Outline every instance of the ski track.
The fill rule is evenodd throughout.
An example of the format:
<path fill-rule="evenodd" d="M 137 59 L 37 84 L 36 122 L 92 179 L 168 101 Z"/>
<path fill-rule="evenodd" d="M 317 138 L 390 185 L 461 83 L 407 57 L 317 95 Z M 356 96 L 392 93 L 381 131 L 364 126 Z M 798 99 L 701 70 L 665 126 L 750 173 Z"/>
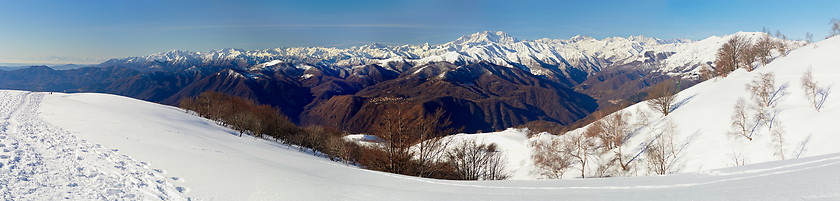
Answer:
<path fill-rule="evenodd" d="M 89 143 L 56 126 L 50 124 L 37 117 L 37 112 L 44 93 L 0 91 L 0 109 L 0 163 L 0 200 L 185 200 L 192 200 L 182 194 L 187 188 L 176 185 L 179 177 L 165 175 L 165 171 L 151 168 L 148 163 L 137 161 L 115 149 L 110 149 L 98 144 Z"/>

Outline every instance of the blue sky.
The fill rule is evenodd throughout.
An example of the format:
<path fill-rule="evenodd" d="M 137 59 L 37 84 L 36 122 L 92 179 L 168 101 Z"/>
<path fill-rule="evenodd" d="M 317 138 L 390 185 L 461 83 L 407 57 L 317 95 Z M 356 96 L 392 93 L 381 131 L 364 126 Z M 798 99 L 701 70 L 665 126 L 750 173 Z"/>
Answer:
<path fill-rule="evenodd" d="M 513 0 L 509 1 L 447 0 L 402 1 L 388 0 L 358 0 L 246 1 L 136 0 L 12 1 L 0 0 L 0 63 L 91 63 L 98 59 L 145 55 L 172 49 L 199 51 L 226 48 L 258 49 L 299 46 L 333 46 L 344 47 L 378 42 L 385 44 L 437 44 L 453 40 L 460 36 L 485 30 L 504 31 L 520 39 L 567 38 L 580 34 L 600 38 L 615 36 L 643 35 L 660 38 L 702 39 L 714 35 L 723 35 L 741 31 L 759 31 L 764 27 L 780 31 L 794 39 L 803 38 L 806 32 L 814 33 L 818 39 L 825 37 L 829 30 L 828 22 L 832 17 L 840 19 L 840 0 L 801 1 L 754 0 L 748 1 L 723 0 L 687 1 L 602 1 L 598 0 L 556 1 Z"/>

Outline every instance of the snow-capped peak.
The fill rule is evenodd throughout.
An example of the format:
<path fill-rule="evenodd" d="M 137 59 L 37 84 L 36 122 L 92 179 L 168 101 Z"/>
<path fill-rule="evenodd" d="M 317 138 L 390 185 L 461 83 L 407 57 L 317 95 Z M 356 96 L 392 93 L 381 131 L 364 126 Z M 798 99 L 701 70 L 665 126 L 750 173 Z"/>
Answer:
<path fill-rule="evenodd" d="M 467 35 L 463 36 L 452 42 L 456 44 L 469 45 L 481 44 L 492 43 L 507 44 L 519 42 L 520 40 L 515 38 L 504 32 L 500 31 L 490 32 L 492 31 L 485 31 Z"/>
<path fill-rule="evenodd" d="M 569 42 L 575 42 L 586 41 L 597 40 L 593 38 L 588 36 L 577 35 L 569 39 Z"/>

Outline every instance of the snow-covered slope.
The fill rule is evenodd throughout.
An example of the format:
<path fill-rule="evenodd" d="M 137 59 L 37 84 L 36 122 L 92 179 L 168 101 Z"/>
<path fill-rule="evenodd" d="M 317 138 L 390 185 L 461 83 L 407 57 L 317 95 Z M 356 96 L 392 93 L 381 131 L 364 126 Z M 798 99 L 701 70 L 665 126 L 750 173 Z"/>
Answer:
<path fill-rule="evenodd" d="M 762 73 L 775 73 L 775 90 L 783 86 L 787 86 L 776 106 L 771 109 L 776 114 L 775 121 L 781 124 L 774 126 L 773 130 L 782 131 L 784 158 L 788 159 L 792 158 L 836 153 L 840 152 L 840 137 L 837 132 L 840 127 L 835 121 L 840 118 L 840 104 L 830 92 L 824 106 L 820 111 L 816 111 L 804 94 L 799 80 L 808 68 L 812 68 L 819 87 L 829 89 L 840 83 L 840 59 L 837 55 L 840 50 L 840 37 L 835 37 L 791 51 L 789 55 L 777 59 L 771 63 L 752 72 L 737 70 L 727 77 L 714 79 L 698 84 L 679 93 L 677 97 L 674 111 L 664 118 L 658 113 L 654 112 L 643 102 L 620 111 L 632 115 L 630 122 L 633 132 L 627 140 L 624 149 L 637 153 L 642 151 L 644 146 L 661 133 L 670 121 L 678 131 L 676 135 L 677 144 L 686 144 L 682 154 L 683 165 L 682 172 L 694 172 L 726 167 L 735 165 L 734 158 L 742 159 L 748 164 L 779 160 L 783 157 L 775 153 L 776 146 L 770 129 L 766 125 L 760 125 L 756 130 L 752 140 L 728 134 L 731 130 L 732 120 L 737 100 L 741 98 L 746 100 L 748 113 L 752 114 L 748 106 L 752 103 L 747 86 Z M 568 133 L 567 135 L 579 135 L 586 127 Z M 749 126 L 754 124 L 750 115 Z M 639 162 L 645 160 L 642 155 Z"/>
<path fill-rule="evenodd" d="M 836 154 L 696 173 L 655 177 L 556 180 L 552 181 L 446 181 L 409 177 L 365 170 L 332 162 L 267 141 L 245 137 L 237 137 L 231 130 L 217 126 L 210 121 L 187 114 L 180 109 L 113 95 L 95 94 L 54 94 L 17 91 L 0 91 L 0 147 L 3 151 L 0 155 L 0 195 L 4 200 L 56 199 L 86 200 L 98 199 L 121 200 L 337 200 L 650 200 L 700 199 L 705 200 L 829 200 L 838 198 L 840 155 Z"/>
<path fill-rule="evenodd" d="M 819 87 L 830 88 L 840 81 L 840 57 L 836 57 L 836 52 L 840 52 L 840 38 L 833 38 L 821 42 L 805 46 L 793 51 L 787 56 L 779 58 L 766 66 L 749 73 L 743 70 L 737 70 L 726 78 L 719 78 L 704 82 L 683 91 L 678 95 L 674 111 L 668 117 L 662 118 L 660 114 L 654 111 L 644 102 L 626 108 L 620 111 L 630 116 L 631 134 L 626 141 L 624 149 L 631 155 L 639 154 L 634 163 L 639 166 L 633 175 L 648 175 L 643 149 L 667 127 L 673 125 L 677 131 L 675 144 L 686 147 L 681 154 L 675 172 L 695 172 L 734 166 L 734 158 L 742 159 L 748 164 L 779 160 L 782 158 L 777 154 L 771 131 L 764 125 L 759 126 L 752 141 L 729 135 L 734 106 L 738 98 L 744 98 L 750 104 L 750 95 L 746 88 L 759 74 L 772 72 L 776 75 L 775 85 L 777 89 L 785 84 L 784 94 L 772 110 L 777 114 L 775 121 L 781 123 L 778 130 L 783 132 L 785 159 L 836 153 L 840 152 L 840 148 L 836 146 L 840 141 L 836 132 L 840 127 L 830 122 L 840 118 L 840 104 L 833 103 L 833 96 L 830 92 L 824 107 L 819 113 L 811 106 L 800 85 L 800 79 L 806 69 L 812 68 Z M 571 136 L 580 135 L 588 126 L 569 132 L 564 136 L 540 135 L 536 138 L 527 138 L 528 130 L 510 129 L 500 132 L 473 134 L 461 134 L 449 137 L 455 139 L 471 138 L 481 142 L 498 143 L 508 159 L 508 168 L 512 173 L 512 180 L 531 180 L 540 178 L 530 157 L 533 148 L 529 145 L 538 140 L 548 140 L 556 138 L 563 140 Z M 722 38 L 714 37 L 696 43 L 689 52 L 713 51 L 732 36 Z M 744 37 L 757 39 L 761 33 L 738 33 Z M 600 156 L 597 162 L 603 162 L 613 155 L 611 151 Z M 678 53 L 670 59 L 695 58 L 703 58 L 694 56 L 686 57 Z M 598 164 L 591 164 L 587 169 L 590 173 L 594 172 Z M 565 174 L 568 179 L 580 174 Z M 711 60 L 715 55 L 704 55 Z M 569 172 L 579 171 L 574 167 Z"/>

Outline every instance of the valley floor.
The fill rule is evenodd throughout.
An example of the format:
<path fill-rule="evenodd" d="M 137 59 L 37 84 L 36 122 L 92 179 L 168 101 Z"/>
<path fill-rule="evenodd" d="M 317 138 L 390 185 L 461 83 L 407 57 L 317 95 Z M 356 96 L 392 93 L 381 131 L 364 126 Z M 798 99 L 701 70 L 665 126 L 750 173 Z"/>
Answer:
<path fill-rule="evenodd" d="M 0 90 L 0 198 L 7 200 L 102 200 L 184 200 L 188 199 L 207 200 L 838 200 L 840 196 L 840 153 L 708 171 L 665 176 L 527 181 L 447 181 L 417 178 L 365 170 L 328 161 L 273 142 L 247 137 L 237 137 L 235 132 L 175 108 L 118 96 L 101 94 L 51 94 Z"/>

